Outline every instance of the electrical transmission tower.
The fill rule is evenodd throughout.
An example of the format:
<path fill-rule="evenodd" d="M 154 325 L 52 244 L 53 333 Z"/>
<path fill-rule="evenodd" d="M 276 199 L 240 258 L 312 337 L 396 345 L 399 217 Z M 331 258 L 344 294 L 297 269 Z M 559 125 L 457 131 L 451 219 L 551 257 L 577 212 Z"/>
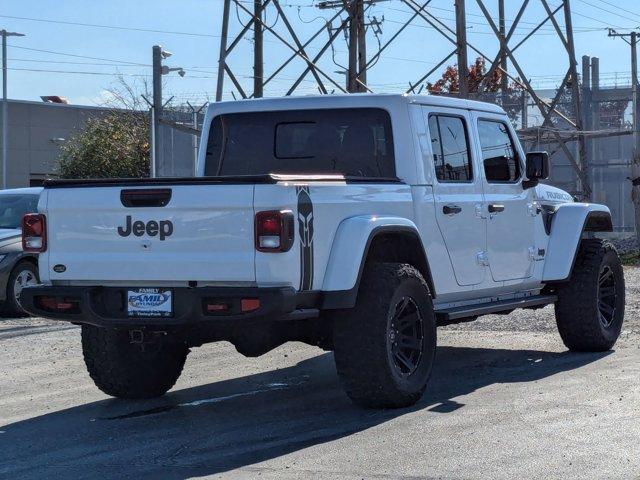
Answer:
<path fill-rule="evenodd" d="M 386 32 L 385 41 L 381 42 L 380 21 L 366 18 L 369 9 L 385 0 L 323 0 L 310 6 L 330 13 L 324 17 L 324 25 L 303 39 L 300 33 L 300 23 L 289 18 L 280 0 L 224 0 L 216 99 L 221 100 L 225 91 L 225 79 L 229 79 L 233 88 L 229 93 L 235 97 L 254 98 L 263 96 L 277 82 L 288 85 L 283 95 L 290 95 L 297 91 L 302 83 L 312 81 L 318 93 L 375 92 L 369 81 L 375 70 L 384 64 L 386 50 L 402 35 L 409 36 L 407 26 L 427 26 L 441 41 L 451 45 L 451 51 L 442 59 L 433 59 L 430 47 L 417 50 L 425 56 L 419 60 L 436 64 L 426 72 L 416 70 L 416 79 L 398 79 L 407 86 L 406 93 L 422 92 L 431 76 L 438 73 L 450 62 L 457 63 L 458 91 L 452 93 L 464 98 L 476 98 L 506 105 L 513 85 L 525 100 L 520 108 L 523 112 L 521 135 L 525 139 L 548 144 L 552 155 L 561 151 L 574 168 L 578 179 L 577 188 L 588 199 L 591 194 L 588 173 L 585 122 L 581 105 L 578 71 L 574 42 L 570 0 L 562 0 L 551 6 L 548 0 L 511 0 L 508 5 L 517 7 L 515 17 L 509 23 L 505 17 L 505 0 L 455 0 L 455 25 L 450 25 L 431 7 L 432 0 L 400 0 L 393 4 L 406 11 L 407 17 L 393 33 Z M 535 36 L 543 28 L 545 33 L 555 34 L 561 47 L 552 53 L 566 58 L 566 73 L 553 98 L 543 98 L 533 87 L 516 54 L 523 45 L 535 41 Z M 477 47 L 467 36 L 467 9 L 472 3 L 477 5 L 499 46 L 497 51 L 486 51 Z M 232 67 L 234 57 L 243 41 L 252 42 L 253 56 L 252 91 Z M 346 67 L 336 72 L 325 65 L 330 52 L 335 64 L 335 47 L 343 35 L 348 45 Z M 469 55 L 480 59 L 487 67 L 480 82 L 471 78 L 469 68 Z M 534 3 L 542 6 L 546 16 L 537 23 L 523 21 Z M 537 126 L 526 128 L 526 117 L 529 106 L 525 98 L 530 98 L 541 122 Z M 285 59 L 271 60 L 284 48 L 288 53 Z M 497 75 L 501 78 L 498 93 L 491 81 Z M 294 66 L 298 67 L 293 78 L 286 76 L 283 71 L 290 71 Z M 377 45 L 374 50 L 367 43 L 375 37 Z M 278 21 L 266 22 L 266 12 Z M 416 39 L 415 45 L 424 45 L 424 38 Z M 230 26 L 235 31 L 234 37 L 230 38 Z M 534 25 L 522 34 L 527 25 Z"/>
<path fill-rule="evenodd" d="M 636 31 L 625 33 L 619 33 L 613 29 L 609 29 L 609 37 L 620 38 L 629 44 L 631 57 L 632 106 L 633 132 L 633 159 L 630 179 L 632 183 L 632 200 L 634 204 L 635 212 L 635 219 L 636 235 L 639 246 L 640 244 L 640 122 L 639 99 L 638 68 L 637 48 L 639 33 Z"/>

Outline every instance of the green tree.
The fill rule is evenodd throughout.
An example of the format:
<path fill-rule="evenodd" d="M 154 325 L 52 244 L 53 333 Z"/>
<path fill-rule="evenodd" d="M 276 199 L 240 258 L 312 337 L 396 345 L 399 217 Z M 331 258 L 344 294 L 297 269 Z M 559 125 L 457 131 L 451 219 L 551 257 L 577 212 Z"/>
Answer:
<path fill-rule="evenodd" d="M 143 113 L 114 111 L 105 115 L 90 118 L 79 132 L 75 134 L 61 147 L 56 169 L 56 173 L 62 178 L 108 178 L 149 177 L 149 163 L 150 153 L 148 120 Z"/>

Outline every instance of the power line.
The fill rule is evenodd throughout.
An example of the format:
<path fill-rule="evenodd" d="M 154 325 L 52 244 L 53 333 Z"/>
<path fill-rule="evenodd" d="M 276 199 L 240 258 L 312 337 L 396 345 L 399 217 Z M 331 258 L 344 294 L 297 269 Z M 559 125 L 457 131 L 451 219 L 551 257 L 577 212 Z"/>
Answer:
<path fill-rule="evenodd" d="M 68 74 L 86 75 L 107 76 L 113 76 L 117 77 L 121 76 L 134 77 L 150 77 L 153 75 L 149 74 L 123 73 L 117 72 L 106 72 L 84 71 L 59 70 L 45 69 L 14 68 L 13 68 L 9 68 L 9 70 L 17 71 L 45 73 Z M 217 78 L 214 76 L 193 76 L 192 75 L 183 77 L 189 79 L 210 79 Z"/>
<path fill-rule="evenodd" d="M 75 22 L 59 20 L 44 19 L 40 18 L 3 15 L 0 15 L 0 18 L 14 19 L 21 20 L 45 23 L 68 25 L 94 28 L 98 28 L 120 30 L 135 31 L 149 33 L 158 33 L 176 35 L 180 35 L 196 37 L 201 37 L 220 38 L 220 35 L 209 34 L 179 31 L 171 31 L 155 29 L 151 29 L 138 27 L 128 27 L 116 25 L 98 24 L 79 22 Z"/>
<path fill-rule="evenodd" d="M 117 60 L 99 57 L 87 56 L 83 55 L 73 54 L 56 51 L 40 49 L 28 47 L 23 47 L 15 45 L 8 45 L 8 47 L 18 49 L 38 52 L 71 57 L 77 58 L 81 58 L 93 60 L 97 60 L 117 63 L 121 63 L 131 65 L 149 67 L 152 65 L 148 64 L 134 62 L 121 60 Z"/>
<path fill-rule="evenodd" d="M 615 4 L 605 0 L 596 0 L 598 1 L 605 4 L 613 7 L 630 14 L 632 15 L 640 18 L 640 15 L 637 13 L 619 6 Z"/>
<path fill-rule="evenodd" d="M 575 29 L 574 33 L 590 33 L 601 32 L 607 29 L 604 27 L 594 27 L 592 28 Z M 534 34 L 537 36 L 556 36 L 557 34 L 554 29 L 547 29 L 541 28 Z M 467 29 L 469 33 L 476 34 L 489 35 L 494 36 L 495 34 L 491 31 L 483 31 L 470 27 Z M 414 27 L 432 30 L 437 30 L 436 28 L 429 25 L 416 24 L 412 24 L 411 27 Z M 385 17 L 385 22 L 397 24 L 404 24 L 404 21 L 393 20 Z M 528 30 L 527 32 L 517 32 L 512 35 L 514 36 L 525 36 L 529 34 Z M 471 22 L 467 21 L 467 24 L 480 25 L 486 25 L 479 22 Z M 440 17 L 440 20 L 452 20 L 454 19 L 449 19 Z M 453 25 L 449 26 L 453 29 Z M 519 27 L 522 28 L 529 28 L 527 27 Z M 542 32 L 544 33 L 537 33 Z"/>
<path fill-rule="evenodd" d="M 220 38 L 221 35 L 194 32 L 178 31 L 155 29 L 139 27 L 131 27 L 119 25 L 99 24 L 48 19 L 32 17 L 15 16 L 7 15 L 0 15 L 0 18 L 14 19 L 18 20 L 85 27 L 90 28 L 98 28 L 151 33 L 157 33 L 197 37 Z M 629 19 L 627 17 L 595 5 L 585 0 L 577 0 L 583 3 L 603 11 L 625 19 Z M 315 8 L 315 5 L 309 5 L 287 4 L 281 3 L 281 6 L 296 8 Z M 629 10 L 624 9 L 604 0 L 597 0 L 609 5 L 638 17 L 639 15 Z M 574 10 L 574 14 L 602 23 L 606 23 L 599 19 L 582 14 Z M 430 9 L 454 13 L 454 10 L 430 5 Z M 405 12 L 407 11 L 386 6 L 379 7 L 379 8 L 394 11 Z M 528 22 L 521 19 L 520 23 L 525 24 L 536 25 L 536 22 Z M 467 15 L 477 17 L 484 18 L 481 14 L 467 13 Z M 467 21 L 467 23 L 481 25 L 485 25 L 485 23 Z M 253 4 L 253 1 L 242 1 L 238 3 Z M 552 31 L 552 27 L 545 27 L 546 30 Z M 591 30 L 588 26 L 580 30 Z M 617 28 L 625 28 L 625 27 L 613 25 Z M 316 17 L 320 20 L 324 17 Z M 445 20 L 453 20 L 451 19 L 442 19 Z"/>
<path fill-rule="evenodd" d="M 114 63 L 92 62 L 78 62 L 74 61 L 52 60 L 35 59 L 19 58 L 11 58 L 12 63 L 13 62 L 38 63 L 51 64 L 79 65 L 100 66 L 134 67 L 138 67 L 140 65 L 135 65 L 123 63 Z M 206 67 L 198 67 L 201 68 L 208 68 Z"/>
<path fill-rule="evenodd" d="M 456 10 L 440 7 L 430 5 L 428 8 L 433 10 L 437 10 L 450 13 L 455 13 Z M 574 30 L 585 31 L 598 31 L 603 30 L 603 27 L 597 27 L 586 27 L 574 28 Z M 387 6 L 379 7 L 384 9 L 399 12 L 406 13 L 408 11 Z M 518 23 L 525 25 L 537 26 L 538 22 L 525 21 L 521 19 Z M 466 15 L 480 18 L 484 20 L 484 15 L 467 12 Z M 486 22 L 475 22 L 467 20 L 466 24 L 472 24 L 486 26 Z M 545 30 L 543 31 L 555 32 L 554 28 L 550 26 L 547 27 L 543 27 L 538 30 Z M 598 21 L 600 23 L 606 23 L 602 21 L 589 16 L 581 15 L 587 18 Z M 517 26 L 515 30 L 519 30 L 527 29 L 527 26 Z M 439 17 L 440 20 L 456 21 L 452 18 L 445 18 Z M 508 23 L 513 22 L 513 19 L 505 19 Z"/>
<path fill-rule="evenodd" d="M 16 71 L 31 72 L 46 73 L 69 74 L 86 75 L 109 76 L 120 76 L 143 77 L 149 77 L 152 75 L 144 74 L 121 73 L 103 72 L 81 71 L 60 70 L 42 69 L 18 68 L 9 68 L 9 70 Z"/>
<path fill-rule="evenodd" d="M 96 24 L 81 22 L 75 22 L 60 20 L 45 19 L 41 18 L 16 16 L 0 15 L 0 18 L 5 18 L 44 23 L 59 24 L 63 25 L 76 26 L 90 28 L 97 28 L 118 30 L 125 31 L 134 31 L 148 33 L 156 33 L 186 36 L 212 38 L 220 38 L 220 35 L 213 34 L 199 33 L 180 31 L 174 31 L 144 28 L 140 27 L 129 27 L 118 25 Z M 265 42 L 278 43 L 273 40 L 265 40 Z M 242 3 L 254 4 L 250 1 L 248 2 L 239 2 Z M 292 6 L 290 5 L 282 5 L 285 6 Z"/>
<path fill-rule="evenodd" d="M 67 74 L 102 76 L 125 77 L 152 77 L 152 74 L 138 73 L 106 72 L 69 70 L 65 70 L 26 68 L 17 68 L 13 67 L 8 70 L 16 71 L 42 73 Z M 213 74 L 217 72 L 209 72 L 194 70 L 190 69 L 189 72 L 204 73 L 212 75 L 185 75 L 182 79 L 211 79 L 216 78 Z M 274 79 L 273 82 L 283 82 L 293 80 L 293 78 L 280 76 L 279 79 Z M 243 75 L 238 75 L 240 78 L 253 79 L 254 75 L 245 74 Z M 315 83 L 311 80 L 305 79 L 304 82 L 309 83 Z"/>
<path fill-rule="evenodd" d="M 628 20 L 628 16 L 623 15 L 607 9 L 594 4 L 586 0 L 577 0 L 582 3 L 590 6 L 601 11 L 614 15 L 623 19 Z"/>
<path fill-rule="evenodd" d="M 611 24 L 607 22 L 597 18 L 589 16 L 579 12 L 575 11 L 575 9 L 572 9 L 572 14 L 578 16 L 592 20 L 604 25 L 609 26 L 611 26 Z M 623 29 L 628 29 L 628 27 L 621 26 L 617 25 L 612 25 L 616 28 Z"/>

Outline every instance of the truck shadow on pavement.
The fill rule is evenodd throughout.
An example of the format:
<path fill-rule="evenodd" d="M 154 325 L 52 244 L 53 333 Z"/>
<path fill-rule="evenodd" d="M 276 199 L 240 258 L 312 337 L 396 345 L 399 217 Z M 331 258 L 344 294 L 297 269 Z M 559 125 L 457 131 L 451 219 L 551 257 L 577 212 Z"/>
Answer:
<path fill-rule="evenodd" d="M 444 346 L 438 348 L 436 366 L 426 394 L 418 404 L 408 409 L 377 411 L 360 409 L 352 405 L 340 388 L 331 354 L 323 354 L 287 368 L 171 392 L 161 399 L 146 401 L 105 400 L 86 404 L 0 427 L 0 476 L 7 478 L 120 478 L 124 477 L 181 479 L 196 476 L 226 472 L 354 434 L 413 412 L 424 410 L 424 423 L 429 422 L 429 415 L 445 415 L 464 406 L 460 397 L 490 385 L 517 382 L 531 382 L 578 368 L 602 358 L 607 354 L 583 354 Z"/>

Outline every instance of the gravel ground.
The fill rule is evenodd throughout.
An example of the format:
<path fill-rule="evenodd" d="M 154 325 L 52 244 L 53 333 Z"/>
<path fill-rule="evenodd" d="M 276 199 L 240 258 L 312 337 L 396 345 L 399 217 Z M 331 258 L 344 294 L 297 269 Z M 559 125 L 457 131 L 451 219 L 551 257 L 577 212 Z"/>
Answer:
<path fill-rule="evenodd" d="M 494 315 L 482 317 L 473 322 L 448 326 L 443 329 L 454 331 L 511 331 L 534 332 L 556 332 L 556 326 L 553 311 L 553 306 L 548 306 L 541 310 L 517 310 L 508 315 Z M 640 268 L 636 267 L 625 267 L 626 297 L 625 324 L 623 330 L 623 336 L 633 333 L 640 334 Z"/>
<path fill-rule="evenodd" d="M 631 235 L 623 238 L 610 239 L 616 248 L 621 255 L 633 253 L 640 251 L 635 235 Z"/>
<path fill-rule="evenodd" d="M 355 408 L 340 389 L 331 354 L 293 342 L 256 359 L 243 358 L 227 343 L 210 344 L 193 350 L 175 388 L 163 398 L 145 401 L 124 401 L 108 398 L 96 389 L 86 373 L 81 356 L 78 327 L 39 319 L 8 319 L 0 322 L 0 478 L 177 479 L 212 477 L 284 479 L 437 478 L 577 478 L 640 479 L 640 294 L 640 268 L 626 268 L 627 306 L 624 330 L 614 352 L 602 354 L 567 353 L 556 332 L 552 309 L 521 311 L 505 316 L 488 316 L 471 323 L 439 329 L 439 345 L 434 373 L 424 398 L 413 408 L 388 411 L 372 411 Z"/>

